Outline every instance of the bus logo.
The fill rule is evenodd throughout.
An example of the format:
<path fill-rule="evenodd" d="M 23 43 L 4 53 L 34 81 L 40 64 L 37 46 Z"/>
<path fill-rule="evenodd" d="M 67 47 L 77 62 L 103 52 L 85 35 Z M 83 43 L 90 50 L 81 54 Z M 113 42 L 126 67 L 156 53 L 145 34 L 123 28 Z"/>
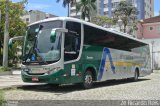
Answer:
<path fill-rule="evenodd" d="M 115 67 L 113 63 L 111 54 L 109 49 L 108 48 L 104 48 L 103 51 L 102 57 L 99 70 L 98 80 L 101 80 L 103 75 L 105 64 L 107 56 L 108 56 L 111 68 L 111 69 L 114 75 L 115 73 Z"/>

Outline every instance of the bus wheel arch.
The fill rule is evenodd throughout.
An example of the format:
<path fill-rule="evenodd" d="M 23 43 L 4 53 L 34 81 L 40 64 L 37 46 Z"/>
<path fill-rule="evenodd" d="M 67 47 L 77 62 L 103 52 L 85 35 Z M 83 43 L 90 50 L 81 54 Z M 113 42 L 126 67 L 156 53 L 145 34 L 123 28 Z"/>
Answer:
<path fill-rule="evenodd" d="M 89 67 L 84 71 L 87 72 L 85 71 L 90 71 L 92 73 L 93 77 L 93 81 L 96 81 L 97 80 L 97 76 L 96 78 L 97 74 L 95 68 L 91 67 Z"/>

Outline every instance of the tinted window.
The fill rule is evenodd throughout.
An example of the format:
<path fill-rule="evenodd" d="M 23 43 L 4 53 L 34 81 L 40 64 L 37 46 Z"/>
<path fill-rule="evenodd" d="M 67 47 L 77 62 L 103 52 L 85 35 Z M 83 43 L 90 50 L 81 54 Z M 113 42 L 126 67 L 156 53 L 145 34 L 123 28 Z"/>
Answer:
<path fill-rule="evenodd" d="M 65 38 L 65 42 L 64 47 L 65 49 L 64 54 L 65 52 L 64 56 L 64 60 L 67 61 L 77 59 L 79 55 L 80 46 L 81 42 L 81 25 L 80 23 L 72 22 L 67 22 L 66 25 L 66 29 L 68 29 L 68 33 L 66 33 Z"/>
<path fill-rule="evenodd" d="M 116 49 L 122 50 L 131 51 L 131 49 L 137 47 L 146 45 L 146 44 L 133 40 L 129 38 L 124 37 L 113 33 L 109 32 L 96 28 L 90 26 L 84 25 L 84 44 L 91 45 L 102 46 L 111 48 Z"/>

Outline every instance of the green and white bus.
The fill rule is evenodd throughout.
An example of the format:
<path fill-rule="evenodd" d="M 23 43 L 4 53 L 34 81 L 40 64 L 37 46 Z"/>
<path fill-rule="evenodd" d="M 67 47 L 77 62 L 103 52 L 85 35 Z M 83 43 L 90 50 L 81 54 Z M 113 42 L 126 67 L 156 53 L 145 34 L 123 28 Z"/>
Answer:
<path fill-rule="evenodd" d="M 134 80 L 138 80 L 138 77 L 149 75 L 151 72 L 151 60 L 150 55 L 149 44 L 128 36 L 127 34 L 112 30 L 107 29 L 88 22 L 83 21 L 78 19 L 66 17 L 57 17 L 43 20 L 32 24 L 28 26 L 26 34 L 24 38 L 24 43 L 22 57 L 23 57 L 22 64 L 22 68 L 21 75 L 24 82 L 37 83 L 46 83 L 55 85 L 64 84 L 77 83 L 81 83 L 84 88 L 91 88 L 94 82 L 116 79 L 133 78 Z M 14 37 L 9 41 L 14 40 Z"/>

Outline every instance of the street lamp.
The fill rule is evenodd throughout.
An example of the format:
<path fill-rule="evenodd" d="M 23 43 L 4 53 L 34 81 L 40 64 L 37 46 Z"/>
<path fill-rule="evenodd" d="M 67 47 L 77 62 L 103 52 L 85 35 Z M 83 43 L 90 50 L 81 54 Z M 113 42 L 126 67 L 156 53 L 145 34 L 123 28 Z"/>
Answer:
<path fill-rule="evenodd" d="M 122 24 L 123 24 L 121 19 L 119 17 L 118 22 L 118 24 L 121 32 L 121 28 Z"/>

